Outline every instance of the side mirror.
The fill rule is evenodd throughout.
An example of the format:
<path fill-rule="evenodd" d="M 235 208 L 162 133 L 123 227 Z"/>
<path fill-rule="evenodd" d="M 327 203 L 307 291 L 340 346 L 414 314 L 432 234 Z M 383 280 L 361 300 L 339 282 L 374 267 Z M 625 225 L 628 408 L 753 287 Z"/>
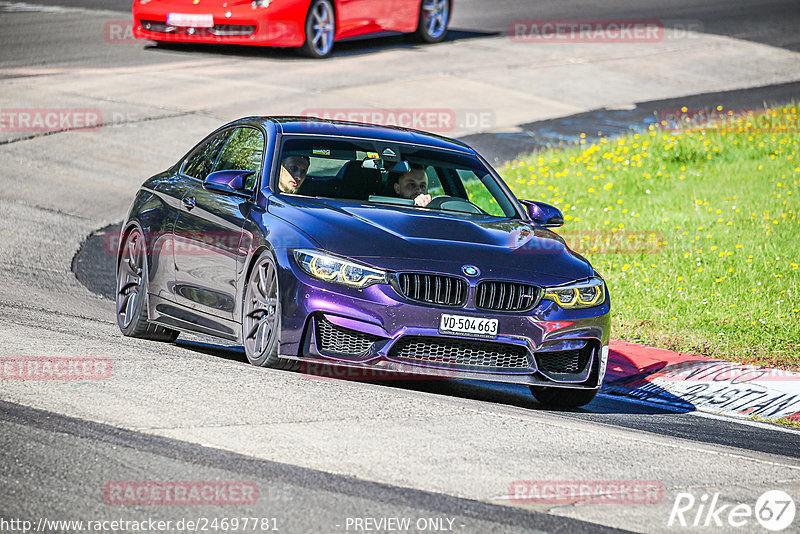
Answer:
<path fill-rule="evenodd" d="M 551 205 L 542 202 L 519 199 L 526 208 L 530 219 L 534 224 L 545 227 L 558 227 L 562 226 L 564 221 L 562 212 L 557 208 Z"/>
<path fill-rule="evenodd" d="M 231 194 L 249 196 L 250 192 L 245 187 L 245 182 L 247 178 L 255 174 L 255 171 L 235 170 L 223 170 L 210 173 L 205 179 L 203 184 L 206 189 Z"/>

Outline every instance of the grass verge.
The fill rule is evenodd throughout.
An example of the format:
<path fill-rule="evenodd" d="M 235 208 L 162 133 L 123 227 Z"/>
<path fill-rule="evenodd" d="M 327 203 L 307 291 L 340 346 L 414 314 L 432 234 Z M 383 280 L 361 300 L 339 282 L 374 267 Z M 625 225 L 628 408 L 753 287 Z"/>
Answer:
<path fill-rule="evenodd" d="M 537 153 L 507 165 L 502 174 L 518 197 L 551 203 L 563 210 L 566 223 L 559 231 L 573 249 L 585 255 L 607 280 L 613 301 L 613 337 L 683 352 L 793 370 L 800 370 L 800 187 L 799 126 L 796 106 L 791 105 L 740 116 L 720 112 L 713 123 L 697 124 L 696 118 L 687 113 L 688 129 L 652 129 L 643 133 L 591 143 L 583 141 L 582 146 Z"/>

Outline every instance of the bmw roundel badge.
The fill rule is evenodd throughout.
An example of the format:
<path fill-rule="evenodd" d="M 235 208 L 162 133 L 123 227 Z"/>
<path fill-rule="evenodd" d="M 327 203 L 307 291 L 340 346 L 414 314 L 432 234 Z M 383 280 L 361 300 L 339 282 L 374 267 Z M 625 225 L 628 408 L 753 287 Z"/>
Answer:
<path fill-rule="evenodd" d="M 480 274 L 480 270 L 476 267 L 472 265 L 464 265 L 463 267 L 462 265 L 462 270 L 467 276 L 474 277 L 479 275 Z"/>

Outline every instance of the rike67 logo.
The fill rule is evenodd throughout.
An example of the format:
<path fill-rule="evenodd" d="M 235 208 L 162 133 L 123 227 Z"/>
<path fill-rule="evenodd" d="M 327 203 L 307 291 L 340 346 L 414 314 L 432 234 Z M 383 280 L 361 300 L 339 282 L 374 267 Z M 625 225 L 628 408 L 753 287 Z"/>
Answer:
<path fill-rule="evenodd" d="M 754 507 L 747 503 L 721 504 L 719 492 L 711 496 L 704 494 L 697 499 L 693 494 L 682 492 L 677 494 L 667 523 L 668 527 L 678 526 L 685 527 L 696 527 L 706 530 L 715 527 L 725 527 L 744 528 L 748 531 L 753 531 L 755 521 L 768 531 L 783 531 L 793 524 L 796 508 L 793 500 L 786 492 L 779 490 L 772 490 L 764 493 L 758 498 Z"/>

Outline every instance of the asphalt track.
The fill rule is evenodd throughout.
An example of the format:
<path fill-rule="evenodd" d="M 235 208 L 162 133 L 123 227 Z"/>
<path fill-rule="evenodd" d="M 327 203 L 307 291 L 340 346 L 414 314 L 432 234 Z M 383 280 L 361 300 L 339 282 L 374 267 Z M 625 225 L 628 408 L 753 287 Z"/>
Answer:
<path fill-rule="evenodd" d="M 554 533 L 625 532 L 618 530 L 538 512 L 387 485 L 258 459 L 170 439 L 162 438 L 62 416 L 0 401 L 0 458 L 5 468 L 0 475 L 0 496 L 4 502 L 22 505 L 14 511 L 29 517 L 45 517 L 55 520 L 81 520 L 81 510 L 96 506 L 98 495 L 107 482 L 131 480 L 147 471 L 156 471 L 176 480 L 246 481 L 258 485 L 260 497 L 255 505 L 186 507 L 126 507 L 123 513 L 91 516 L 96 520 L 116 519 L 172 521 L 175 526 L 182 519 L 196 520 L 200 517 L 253 517 L 273 519 L 280 532 L 341 532 L 347 530 L 347 518 L 363 516 L 366 509 L 369 517 L 392 517 L 413 518 L 413 524 L 422 519 L 446 519 L 443 524 L 458 532 L 550 532 Z M 41 486 L 53 473 L 68 484 Z M 0 510 L 1 517 L 9 517 L 8 510 Z M 25 503 L 20 502 L 20 495 L 25 495 Z"/>
<path fill-rule="evenodd" d="M 91 420 L 92 406 L 74 407 L 71 398 L 87 384 L 61 390 L 65 406 L 86 417 L 59 415 L 60 404 L 15 391 L 13 399 L 27 398 L 29 406 L 59 406 L 46 410 L 1 401 L 0 517 L 100 518 L 153 516 L 174 521 L 189 514 L 221 517 L 235 513 L 279 517 L 282 532 L 343 531 L 346 517 L 451 517 L 463 532 L 562 532 L 603 531 L 598 523 L 624 525 L 639 531 L 665 530 L 664 507 L 652 512 L 652 523 L 630 510 L 589 512 L 552 505 L 533 509 L 497 497 L 462 485 L 456 490 L 422 491 L 415 486 L 446 487 L 438 473 L 427 472 L 428 485 L 398 466 L 398 477 L 382 474 L 361 461 L 362 451 L 348 450 L 353 459 L 343 462 L 342 451 L 330 451 L 330 464 L 304 468 L 290 449 L 282 451 L 291 463 L 267 460 L 252 448 L 248 454 L 226 451 L 213 436 L 172 439 L 144 422 L 123 429 Z M 731 500 L 756 498 L 753 488 L 786 488 L 797 499 L 798 433 L 760 424 L 682 413 L 601 396 L 584 410 L 554 412 L 542 410 L 524 389 L 467 382 L 344 383 L 347 397 L 327 399 L 340 407 L 375 394 L 384 405 L 445 406 L 459 412 L 450 418 L 458 421 L 462 410 L 522 427 L 571 430 L 576 443 L 598 444 L 597 436 L 606 435 L 619 440 L 619 449 L 585 451 L 585 473 L 604 473 L 592 462 L 624 465 L 627 450 L 635 477 L 661 476 L 669 493 L 693 487 L 683 470 L 694 464 L 700 488 L 717 478 Z M 454 40 L 477 41 L 507 31 L 508 21 L 517 18 L 655 18 L 702 21 L 705 32 L 798 51 L 799 10 L 796 2 L 675 2 L 666 7 L 653 3 L 614 2 L 596 6 L 556 2 L 527 3 L 500 1 L 487 10 L 477 1 L 457 4 Z M 292 52 L 200 47 L 186 48 L 111 46 L 99 40 L 77 38 L 86 28 L 86 12 L 49 12 L 6 11 L 0 2 L 1 78 L 46 75 L 47 71 L 185 62 L 190 57 L 296 60 Z M 577 131 L 612 133 L 645 123 L 656 112 L 688 101 L 699 107 L 718 103 L 737 108 L 799 98 L 797 82 L 756 86 L 674 99 L 651 99 L 614 113 L 602 110 L 519 124 L 513 132 L 471 135 L 467 139 L 498 162 L 538 146 L 570 141 Z M 155 478 L 174 480 L 247 480 L 256 482 L 263 496 L 255 508 L 189 507 L 103 507 L 101 487 L 110 480 L 145 480 Z M 165 349 L 120 341 L 120 355 L 155 363 L 161 356 L 176 366 L 184 357 L 186 369 L 216 381 L 229 372 L 254 378 L 240 350 L 205 338 L 184 335 L 175 346 Z M 16 315 L 5 327 L 23 336 L 39 323 L 48 342 L 73 343 L 82 336 L 90 347 L 116 339 L 113 326 L 41 304 L 48 318 L 34 313 L 38 308 L 3 300 L 4 313 Z M 71 258 L 78 279 L 95 294 L 109 296 L 108 255 L 102 251 L 102 230 Z M 401 37 L 344 44 L 336 50 L 340 56 L 366 56 L 389 49 L 415 50 Z M 529 446 L 548 468 L 549 478 L 575 476 L 575 471 L 557 464 L 579 456 L 538 450 L 548 439 L 543 435 Z M 110 18 L 128 8 L 128 2 L 62 2 L 47 0 L 36 4 L 108 10 Z M 375 448 L 386 428 L 366 417 L 361 428 L 376 435 L 375 445 L 354 435 L 351 440 Z M 437 447 L 438 454 L 450 462 L 439 466 L 457 477 L 468 455 L 450 457 Z M 702 473 L 703 457 L 713 464 L 741 468 L 741 474 Z M 43 17 L 69 21 L 60 32 L 41 32 Z M 29 345 L 7 333 L 4 354 L 14 354 Z M 11 222 L 15 208 L 4 203 L 3 232 L 17 232 Z M 475 466 L 472 476 L 477 487 L 496 466 Z M 494 428 L 476 416 L 463 419 L 465 425 L 486 430 Z M 340 443 L 334 432 L 309 438 L 308 447 L 316 440 Z M 163 382 L 136 363 L 142 381 Z M 152 407 L 127 405 L 128 413 L 152 414 Z M 662 461 L 673 462 L 677 478 L 669 481 Z M 634 456 L 626 442 L 640 444 L 645 456 Z M 293 377 L 266 372 L 264 378 L 293 381 Z M 384 463 L 402 462 L 403 454 L 395 451 Z M 192 421 L 187 410 L 187 431 L 206 426 Z M 219 427 L 247 443 L 232 425 Z M 411 425 L 423 416 L 407 408 Z M 519 478 L 539 476 L 527 468 Z M 594 525 L 572 519 L 589 516 Z M 90 394 L 82 399 L 103 402 Z M 56 269 L 44 258 L 44 268 Z M 410 428 L 398 419 L 397 428 Z M 274 441 L 287 445 L 277 433 Z M 13 398 L 4 391 L 0 399 Z"/>

